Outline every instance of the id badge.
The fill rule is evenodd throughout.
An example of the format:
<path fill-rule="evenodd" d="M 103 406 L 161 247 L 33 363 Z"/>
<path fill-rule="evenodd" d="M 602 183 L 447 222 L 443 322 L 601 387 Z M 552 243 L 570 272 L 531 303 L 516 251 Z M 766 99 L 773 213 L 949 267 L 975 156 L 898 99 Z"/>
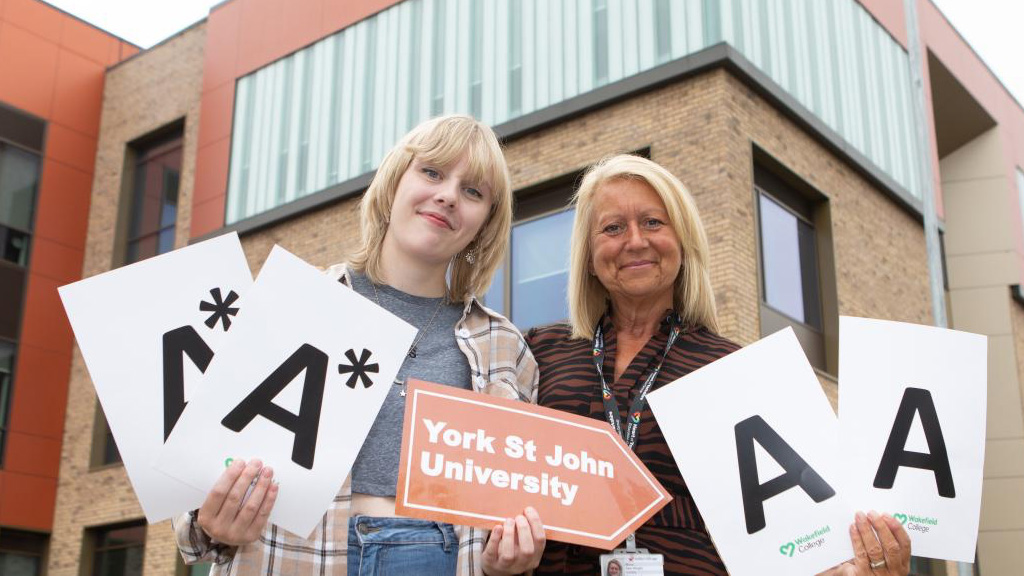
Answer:
<path fill-rule="evenodd" d="M 650 554 L 647 549 L 616 549 L 610 554 L 604 554 L 600 556 L 601 576 L 664 576 L 664 559 L 662 554 Z"/>

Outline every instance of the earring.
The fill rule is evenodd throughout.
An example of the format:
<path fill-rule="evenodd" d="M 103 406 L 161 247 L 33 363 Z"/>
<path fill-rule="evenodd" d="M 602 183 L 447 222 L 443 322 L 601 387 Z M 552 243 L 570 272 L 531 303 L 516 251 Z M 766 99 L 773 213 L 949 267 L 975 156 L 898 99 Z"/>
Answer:
<path fill-rule="evenodd" d="M 476 257 L 475 254 L 474 249 L 470 248 L 465 251 L 464 257 L 467 263 L 471 266 L 475 264 Z"/>

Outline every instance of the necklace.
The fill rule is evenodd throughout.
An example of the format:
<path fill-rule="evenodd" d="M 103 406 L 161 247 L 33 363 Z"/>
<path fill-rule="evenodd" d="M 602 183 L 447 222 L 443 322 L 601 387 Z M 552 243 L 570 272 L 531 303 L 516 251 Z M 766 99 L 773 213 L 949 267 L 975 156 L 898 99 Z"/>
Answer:
<path fill-rule="evenodd" d="M 417 345 L 431 328 L 444 300 L 443 296 L 438 302 L 430 319 L 424 327 L 420 329 L 407 354 L 408 358 L 417 358 Z M 372 280 L 370 283 L 373 289 L 376 302 L 378 306 L 382 307 L 380 301 L 378 291 L 375 283 Z M 402 396 L 405 395 L 403 390 Z"/>

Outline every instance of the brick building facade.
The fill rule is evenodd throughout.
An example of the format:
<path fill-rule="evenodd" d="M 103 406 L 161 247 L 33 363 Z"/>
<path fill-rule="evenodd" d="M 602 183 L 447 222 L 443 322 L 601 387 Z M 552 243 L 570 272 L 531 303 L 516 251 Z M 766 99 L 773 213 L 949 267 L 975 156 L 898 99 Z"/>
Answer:
<path fill-rule="evenodd" d="M 254 275 L 275 243 L 317 266 L 343 261 L 358 240 L 358 201 L 378 153 L 417 118 L 439 111 L 471 112 L 485 119 L 504 139 L 518 205 L 512 250 L 529 248 L 531 222 L 554 227 L 580 170 L 612 153 L 639 151 L 668 168 L 691 188 L 710 241 L 712 278 L 723 335 L 746 345 L 788 323 L 795 326 L 834 407 L 837 403 L 838 314 L 932 324 L 920 183 L 913 174 L 913 159 L 932 156 L 945 234 L 951 326 L 990 335 L 989 431 L 978 574 L 1007 574 L 1024 561 L 1024 419 L 1024 307 L 1020 291 L 1024 246 L 1014 168 L 1024 164 L 1024 114 L 928 0 L 918 2 L 928 70 L 931 146 L 923 152 L 906 143 L 905 96 L 895 84 L 908 40 L 902 15 L 885 2 L 844 0 L 835 14 L 810 10 L 813 22 L 856 18 L 878 43 L 867 43 L 889 76 L 860 67 L 863 78 L 826 77 L 783 69 L 779 53 L 824 71 L 829 63 L 809 58 L 814 34 L 785 46 L 751 45 L 757 18 L 733 26 L 724 11 L 733 1 L 651 3 L 654 9 L 598 0 L 561 4 L 557 17 L 594 41 L 557 45 L 554 25 L 541 24 L 542 2 L 496 2 L 523 20 L 502 32 L 490 7 L 444 17 L 445 0 L 367 1 L 345 3 L 230 0 L 214 8 L 208 19 L 106 71 L 82 274 L 92 276 L 136 259 L 150 233 L 176 247 L 229 231 L 238 231 Z M 109 439 L 85 365 L 76 347 L 72 360 L 52 528 L 47 573 L 56 576 L 89 575 L 111 534 L 131 534 L 136 566 L 147 576 L 182 572 L 167 522 L 148 527 Z M 435 26 L 446 17 L 476 19 L 497 33 L 494 61 L 507 57 L 507 79 L 470 59 L 448 68 L 455 77 L 433 86 L 430 73 L 414 82 L 407 44 L 391 52 L 386 38 L 432 17 Z M 765 211 L 773 211 L 812 238 L 816 310 L 784 310 L 766 294 Z M 138 171 L 153 158 L 180 158 L 173 227 L 136 234 L 131 217 Z M 342 128 L 337 134 L 293 128 L 293 146 L 280 136 L 281 173 L 259 172 L 259 134 L 288 134 L 277 117 L 300 118 L 304 106 Z M 378 33 L 381 70 L 395 69 L 372 90 L 366 83 L 346 84 Z M 514 291 L 529 289 L 510 262 L 489 304 L 516 318 Z M 626 31 L 610 32 L 604 50 L 593 23 L 653 21 L 650 43 Z M 878 82 L 883 96 L 853 102 L 838 94 L 846 81 Z M 919 561 L 917 573 L 957 574 L 966 567 Z M 542 64 L 541 45 L 562 56 L 564 83 L 551 62 Z M 270 89 L 293 91 L 294 116 Z M 503 34 L 534 40 L 537 50 L 511 41 L 503 52 Z M 655 24 L 661 9 L 683 44 Z M 345 131 L 370 101 L 365 125 Z M 463 55 L 473 36 L 449 42 Z M 435 66 L 436 47 L 415 63 Z M 321 145 L 333 151 L 305 167 Z M 971 174 L 965 166 L 986 166 L 989 172 Z M 333 88 L 312 78 L 338 78 Z M 838 75 L 843 55 L 835 54 Z"/>

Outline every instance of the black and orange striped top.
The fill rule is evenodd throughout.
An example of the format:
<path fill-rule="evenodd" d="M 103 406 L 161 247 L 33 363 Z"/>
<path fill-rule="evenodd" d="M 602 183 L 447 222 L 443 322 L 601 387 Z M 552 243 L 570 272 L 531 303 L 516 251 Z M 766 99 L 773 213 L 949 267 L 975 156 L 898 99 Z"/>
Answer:
<path fill-rule="evenodd" d="M 704 523 L 649 407 L 642 412 L 635 451 L 641 460 L 669 492 L 674 499 L 636 532 L 637 546 L 665 556 L 665 575 L 726 575 L 726 569 L 708 534 Z M 600 384 L 593 362 L 591 341 L 571 338 L 568 325 L 558 324 L 530 330 L 526 339 L 540 367 L 539 404 L 572 413 L 603 420 Z M 738 345 L 703 328 L 687 330 L 679 336 L 667 357 L 652 391 L 738 349 Z M 661 328 L 635 357 L 621 378 L 610 385 L 624 418 L 640 382 L 654 366 L 664 350 L 670 325 L 667 316 Z M 600 573 L 599 558 L 602 550 L 548 541 L 538 574 L 594 575 Z M 604 375 L 610 383 L 614 373 L 617 337 L 607 315 L 603 321 L 605 341 Z M 678 417 L 686 418 L 685 410 Z"/>

